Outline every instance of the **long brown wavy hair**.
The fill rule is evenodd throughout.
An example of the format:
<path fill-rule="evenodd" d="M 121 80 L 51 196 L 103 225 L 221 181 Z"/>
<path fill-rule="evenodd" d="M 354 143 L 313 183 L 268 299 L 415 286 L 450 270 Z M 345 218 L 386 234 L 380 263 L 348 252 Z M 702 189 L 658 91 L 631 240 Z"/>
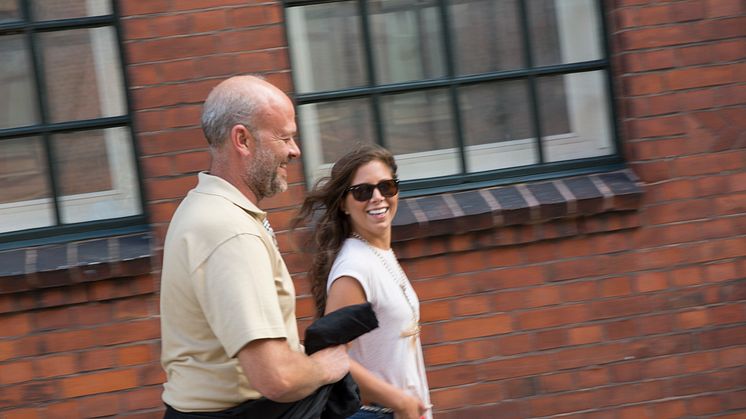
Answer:
<path fill-rule="evenodd" d="M 393 155 L 386 149 L 376 145 L 365 144 L 358 147 L 341 158 L 334 164 L 330 175 L 319 180 L 307 195 L 298 213 L 291 224 L 293 229 L 306 222 L 311 224 L 310 248 L 314 254 L 308 273 L 317 316 L 323 316 L 326 304 L 326 289 L 327 277 L 344 241 L 351 234 L 352 230 L 349 217 L 342 211 L 342 203 L 354 176 L 360 167 L 372 161 L 380 161 L 391 169 L 392 176 L 396 178 L 397 168 Z"/>

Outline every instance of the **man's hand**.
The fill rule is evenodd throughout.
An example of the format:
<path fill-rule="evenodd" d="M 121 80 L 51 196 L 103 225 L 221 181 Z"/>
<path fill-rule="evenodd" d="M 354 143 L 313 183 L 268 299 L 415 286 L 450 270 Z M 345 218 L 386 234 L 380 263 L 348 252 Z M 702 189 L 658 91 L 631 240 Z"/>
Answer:
<path fill-rule="evenodd" d="M 340 380 L 348 373 L 350 364 L 349 359 L 345 345 L 337 345 L 320 350 L 309 357 L 319 364 L 319 368 L 327 374 L 328 383 L 334 383 Z"/>

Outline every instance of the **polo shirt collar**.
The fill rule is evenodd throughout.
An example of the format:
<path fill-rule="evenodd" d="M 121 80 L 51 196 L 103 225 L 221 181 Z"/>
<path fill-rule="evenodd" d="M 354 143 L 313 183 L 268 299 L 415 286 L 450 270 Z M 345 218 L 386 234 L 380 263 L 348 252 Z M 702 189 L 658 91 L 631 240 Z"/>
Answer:
<path fill-rule="evenodd" d="M 195 192 L 219 196 L 226 199 L 250 213 L 254 213 L 263 217 L 267 214 L 260 209 L 253 203 L 234 186 L 230 183 L 222 178 L 212 175 L 207 172 L 200 172 L 198 175 L 198 183 L 195 189 Z"/>

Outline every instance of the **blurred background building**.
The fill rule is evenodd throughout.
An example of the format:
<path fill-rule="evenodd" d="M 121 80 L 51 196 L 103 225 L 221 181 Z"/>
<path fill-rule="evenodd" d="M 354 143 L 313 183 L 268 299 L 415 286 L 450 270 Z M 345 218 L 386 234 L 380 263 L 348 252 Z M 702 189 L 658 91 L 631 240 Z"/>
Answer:
<path fill-rule="evenodd" d="M 162 241 L 173 211 L 210 160 L 199 125 L 201 102 L 213 86 L 230 75 L 259 73 L 291 94 L 297 103 L 302 159 L 290 165 L 290 192 L 264 201 L 297 287 L 300 327 L 308 326 L 314 310 L 304 273 L 309 259 L 293 244 L 288 225 L 307 187 L 324 175 L 334 161 L 357 142 L 381 143 L 397 155 L 403 188 L 395 229 L 395 248 L 422 301 L 423 341 L 436 418 L 746 418 L 746 4 L 740 0 L 287 0 L 283 2 L 242 0 L 0 0 L 0 418 L 100 417 L 161 418 L 158 295 Z"/>

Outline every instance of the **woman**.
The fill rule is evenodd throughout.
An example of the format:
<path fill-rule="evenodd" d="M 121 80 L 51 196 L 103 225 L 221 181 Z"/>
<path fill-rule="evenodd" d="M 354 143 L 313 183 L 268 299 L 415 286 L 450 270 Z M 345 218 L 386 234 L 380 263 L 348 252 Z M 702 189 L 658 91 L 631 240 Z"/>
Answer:
<path fill-rule="evenodd" d="M 432 418 L 429 395 L 419 335 L 419 301 L 391 248 L 391 228 L 398 204 L 398 181 L 396 177 L 397 166 L 391 153 L 381 147 L 365 145 L 347 154 L 333 166 L 330 177 L 321 180 L 307 196 L 295 222 L 296 227 L 303 220 L 313 217 L 315 221 L 313 236 L 317 249 L 309 273 L 318 316 L 343 307 L 370 301 L 379 320 L 379 328 L 358 338 L 348 346 L 352 360 L 350 372 L 359 386 L 364 406 L 352 418 L 358 419 L 377 418 L 411 419 Z"/>

